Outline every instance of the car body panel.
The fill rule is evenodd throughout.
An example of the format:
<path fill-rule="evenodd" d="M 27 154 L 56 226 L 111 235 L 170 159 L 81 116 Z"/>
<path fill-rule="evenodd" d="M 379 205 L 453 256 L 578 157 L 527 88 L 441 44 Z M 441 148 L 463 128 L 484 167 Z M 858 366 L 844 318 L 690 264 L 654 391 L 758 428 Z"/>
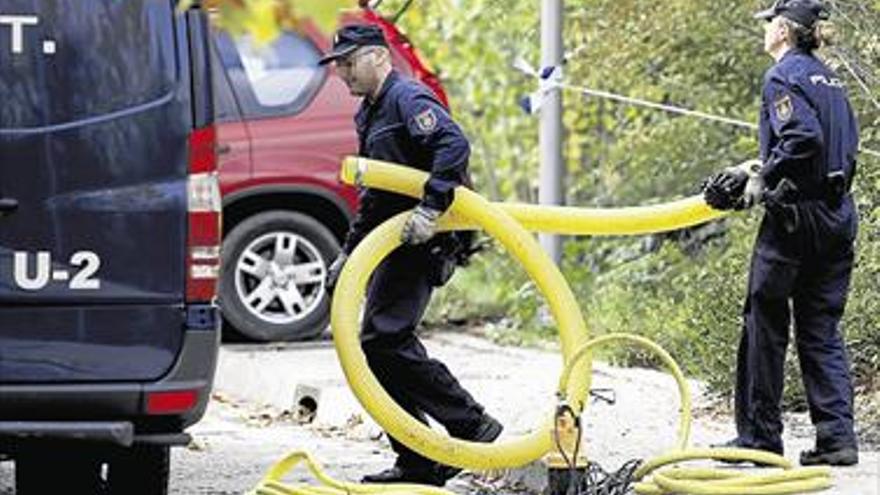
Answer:
<path fill-rule="evenodd" d="M 39 22 L 24 40 L 30 44 L 40 37 L 53 39 L 57 50 L 50 58 L 36 48 L 10 55 L 14 62 L 0 66 L 0 79 L 9 85 L 0 124 L 2 194 L 19 200 L 18 211 L 0 220 L 0 382 L 33 382 L 156 379 L 171 367 L 178 352 L 184 325 L 183 301 L 187 215 L 186 188 L 188 157 L 187 139 L 192 126 L 190 75 L 186 63 L 187 30 L 169 1 L 146 0 L 123 3 L 92 0 L 83 9 L 60 10 L 55 2 L 32 0 L 4 2 L 3 11 L 32 12 Z M 9 38 L 0 35 L 0 51 L 9 50 Z"/>
<path fill-rule="evenodd" d="M 221 190 L 224 197 L 243 197 L 248 189 L 282 185 L 303 186 L 309 190 L 319 190 L 341 199 L 347 210 L 345 216 L 351 216 L 357 207 L 357 194 L 355 188 L 342 184 L 337 177 L 342 157 L 357 153 L 357 139 L 353 119 L 360 100 L 352 96 L 342 80 L 336 76 L 331 64 L 320 88 L 305 107 L 289 114 L 265 118 L 256 118 L 239 115 L 233 120 L 226 119 L 219 125 L 221 146 L 229 142 L 233 149 L 244 148 L 239 139 L 243 135 L 250 137 L 251 173 L 246 174 L 239 158 L 221 155 L 220 168 Z M 431 86 L 445 103 L 446 97 L 435 76 L 416 55 L 411 44 L 395 26 L 371 10 L 365 9 L 356 14 L 347 14 L 340 19 L 340 23 L 369 22 L 380 26 L 390 42 L 394 64 L 401 73 L 419 78 Z M 322 32 L 313 24 L 307 22 L 298 34 L 311 43 L 319 54 L 327 52 L 331 45 L 331 36 Z"/>

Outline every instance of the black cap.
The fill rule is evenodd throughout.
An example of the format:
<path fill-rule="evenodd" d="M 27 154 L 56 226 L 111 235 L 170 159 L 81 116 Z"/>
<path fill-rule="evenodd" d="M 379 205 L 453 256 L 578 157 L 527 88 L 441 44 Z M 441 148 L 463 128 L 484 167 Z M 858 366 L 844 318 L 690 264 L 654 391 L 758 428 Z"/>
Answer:
<path fill-rule="evenodd" d="M 777 0 L 771 7 L 755 14 L 755 18 L 769 20 L 777 16 L 782 16 L 795 22 L 807 28 L 812 28 L 818 20 L 827 20 L 829 17 L 829 13 L 825 5 L 819 0 Z"/>
<path fill-rule="evenodd" d="M 334 36 L 332 51 L 320 59 L 319 64 L 323 65 L 350 54 L 360 47 L 369 46 L 379 46 L 386 47 L 388 46 L 383 33 L 381 29 L 377 26 L 369 24 L 355 24 L 341 27 Z"/>

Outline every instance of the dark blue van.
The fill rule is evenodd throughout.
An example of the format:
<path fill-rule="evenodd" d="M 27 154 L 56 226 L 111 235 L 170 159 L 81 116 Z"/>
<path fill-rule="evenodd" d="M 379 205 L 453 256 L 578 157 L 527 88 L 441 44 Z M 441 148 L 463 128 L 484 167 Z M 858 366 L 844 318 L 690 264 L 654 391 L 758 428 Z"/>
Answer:
<path fill-rule="evenodd" d="M 177 13 L 174 0 L 1 0 L 0 5 L 0 458 L 15 460 L 16 494 L 78 493 L 161 494 L 168 492 L 169 447 L 189 443 L 184 429 L 201 418 L 209 398 L 220 338 L 215 292 L 220 260 L 220 200 L 216 172 L 216 149 L 207 15 L 199 6 Z"/>

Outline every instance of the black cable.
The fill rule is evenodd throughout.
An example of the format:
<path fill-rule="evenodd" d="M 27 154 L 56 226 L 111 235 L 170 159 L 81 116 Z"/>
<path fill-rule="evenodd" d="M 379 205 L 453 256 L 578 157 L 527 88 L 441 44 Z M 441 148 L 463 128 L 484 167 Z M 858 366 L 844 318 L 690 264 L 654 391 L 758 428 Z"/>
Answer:
<path fill-rule="evenodd" d="M 572 410 L 572 412 L 575 422 L 575 427 L 577 432 L 576 436 L 576 440 L 573 451 L 573 461 L 570 466 L 569 475 L 569 493 L 576 495 L 579 486 L 581 482 L 580 475 L 577 468 L 577 464 L 580 444 L 582 439 L 582 434 L 580 416 L 575 416 Z"/>
<path fill-rule="evenodd" d="M 632 459 L 624 464 L 621 468 L 614 472 L 608 473 L 597 463 L 593 462 L 589 462 L 585 471 L 585 475 L 582 480 L 575 493 L 578 495 L 628 495 L 632 493 L 634 480 L 634 474 L 640 465 L 642 461 L 638 459 Z"/>
<path fill-rule="evenodd" d="M 589 394 L 593 399 L 598 401 L 602 401 L 610 405 L 616 405 L 616 392 L 614 388 L 593 388 L 589 390 Z"/>
<path fill-rule="evenodd" d="M 554 442 L 559 453 L 568 469 L 569 474 L 568 485 L 565 495 L 628 495 L 633 494 L 634 474 L 643 461 L 639 459 L 632 459 L 623 464 L 617 471 L 607 472 L 598 463 L 589 461 L 582 473 L 577 464 L 583 432 L 581 426 L 581 419 L 568 404 L 562 403 L 557 407 L 553 430 Z M 576 441 L 573 448 L 572 457 L 569 456 L 562 444 L 560 436 L 560 419 L 566 414 L 571 414 L 576 430 Z"/>

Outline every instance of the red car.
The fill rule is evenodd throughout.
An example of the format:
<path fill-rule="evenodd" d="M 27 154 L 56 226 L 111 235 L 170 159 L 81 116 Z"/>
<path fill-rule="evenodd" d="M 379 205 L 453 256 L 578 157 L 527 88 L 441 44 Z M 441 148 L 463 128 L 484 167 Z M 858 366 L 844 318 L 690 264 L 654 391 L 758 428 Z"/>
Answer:
<path fill-rule="evenodd" d="M 256 48 L 247 38 L 234 38 L 219 30 L 215 34 L 215 99 L 218 127 L 219 174 L 223 201 L 223 271 L 219 285 L 219 295 L 225 319 L 242 337 L 259 341 L 304 340 L 324 332 L 329 320 L 329 302 L 324 289 L 325 269 L 337 254 L 357 204 L 356 190 L 337 181 L 341 157 L 356 153 L 357 142 L 353 119 L 358 103 L 330 66 L 318 66 L 317 61 L 331 46 L 330 36 L 307 24 L 300 32 L 286 31 L 267 47 Z M 429 85 L 445 103 L 447 99 L 434 74 L 426 67 L 408 40 L 393 24 L 368 8 L 345 16 L 340 23 L 367 22 L 381 26 L 387 37 L 397 69 Z"/>

